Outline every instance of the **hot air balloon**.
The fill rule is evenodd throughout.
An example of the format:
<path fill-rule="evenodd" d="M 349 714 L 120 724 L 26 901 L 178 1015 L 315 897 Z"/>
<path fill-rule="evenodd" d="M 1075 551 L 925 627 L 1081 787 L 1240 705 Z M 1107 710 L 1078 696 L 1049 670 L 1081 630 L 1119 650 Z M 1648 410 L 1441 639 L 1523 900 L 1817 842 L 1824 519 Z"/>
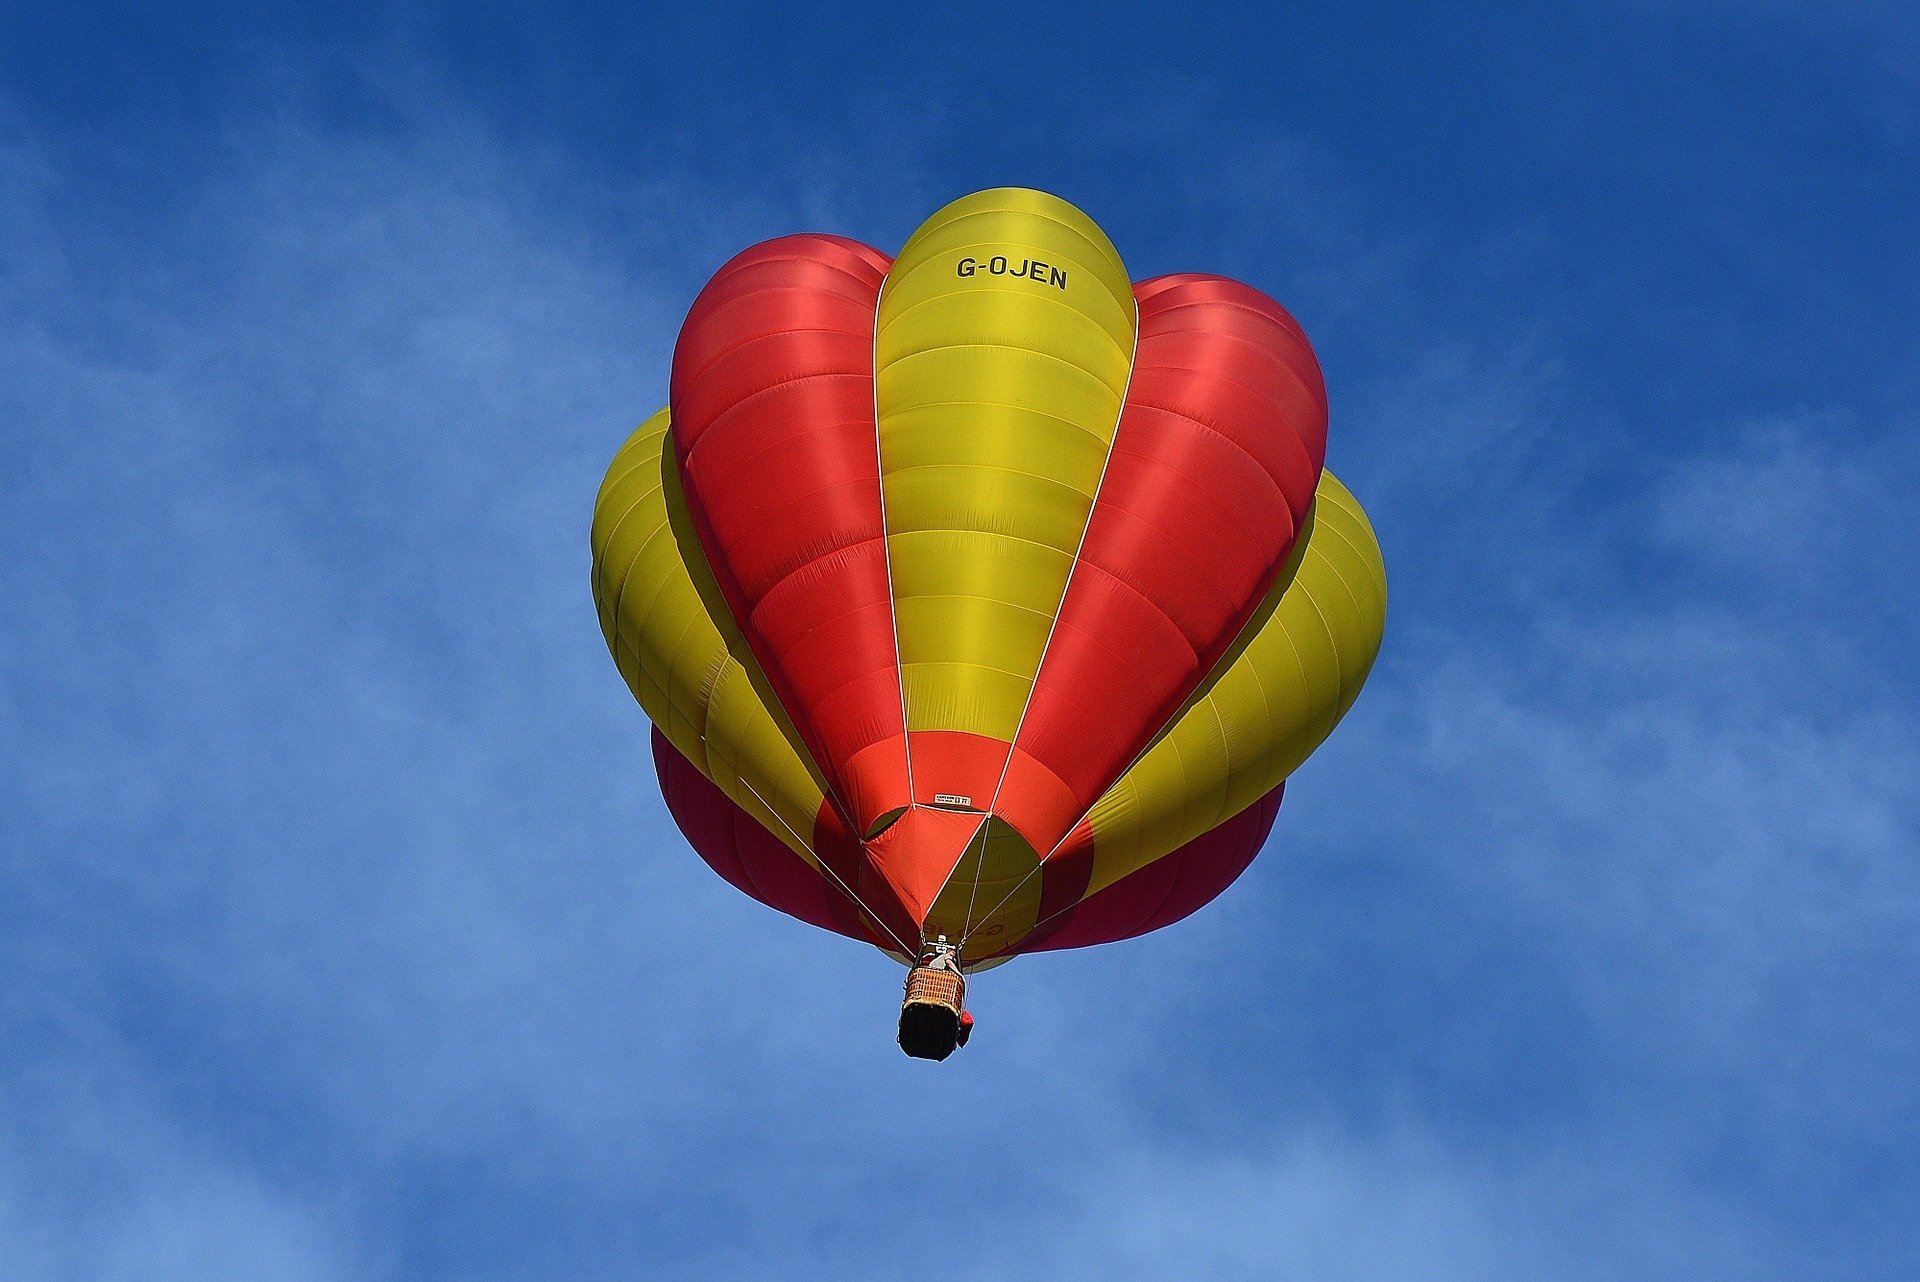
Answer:
<path fill-rule="evenodd" d="M 674 348 L 669 401 L 618 450 L 598 495 L 592 528 L 593 588 L 603 633 L 621 674 L 653 724 L 652 757 L 666 804 L 692 848 L 737 889 L 789 915 L 878 947 L 911 968 L 900 1039 L 911 1054 L 943 1059 L 963 1032 L 964 976 L 1019 954 L 1117 941 L 1177 922 L 1222 892 L 1249 864 L 1272 829 L 1286 778 L 1327 736 L 1355 699 L 1381 643 L 1385 572 L 1367 516 L 1324 465 L 1327 413 L 1322 373 L 1300 325 L 1262 292 L 1223 277 L 1180 273 L 1133 283 L 1108 237 L 1078 208 L 1043 192 L 1007 187 L 957 199 L 919 226 L 895 259 L 847 238 L 805 233 L 754 245 L 725 264 L 697 296 Z"/>

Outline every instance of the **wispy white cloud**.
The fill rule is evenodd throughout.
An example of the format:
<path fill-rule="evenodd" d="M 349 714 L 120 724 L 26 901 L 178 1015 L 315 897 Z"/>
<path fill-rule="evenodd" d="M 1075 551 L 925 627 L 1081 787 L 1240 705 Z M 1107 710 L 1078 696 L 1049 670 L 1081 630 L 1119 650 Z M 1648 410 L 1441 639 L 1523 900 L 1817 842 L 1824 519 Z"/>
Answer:
<path fill-rule="evenodd" d="M 1457 1280 L 1690 1276 L 1806 1276 L 1791 1271 L 1805 1266 L 1769 1227 L 1687 1189 L 1614 1166 L 1603 1151 L 1536 1152 L 1521 1160 L 1451 1151 L 1415 1130 L 1393 1129 L 1368 1137 L 1302 1127 L 1269 1152 L 1222 1162 L 1176 1152 L 1143 1151 L 1128 1165 L 1091 1174 L 1051 1233 L 1029 1224 L 1026 1231 L 1048 1275 L 1075 1278 L 1257 1279 L 1298 1276 L 1358 1282 L 1414 1277 Z M 997 1276 L 1023 1276 L 1012 1267 Z"/>
<path fill-rule="evenodd" d="M 7 1074 L 8 1107 L 0 1120 L 0 1255 L 10 1276 L 56 1282 L 107 1279 L 123 1282 L 184 1282 L 212 1277 L 273 1277 L 295 1282 L 334 1282 L 368 1275 L 354 1228 L 304 1195 L 299 1178 L 272 1178 L 262 1169 L 284 1168 L 284 1162 L 259 1163 L 229 1149 L 232 1141 L 177 1126 L 150 1097 L 155 1082 L 119 1057 L 111 1033 L 74 1022 L 62 1029 L 64 1054 L 56 1060 L 41 1054 L 33 1071 Z"/>
<path fill-rule="evenodd" d="M 1418 578 L 1375 680 L 1350 723 L 1290 791 L 1291 824 L 1276 843 L 1332 843 L 1334 852 L 1309 858 L 1309 878 L 1361 864 L 1430 896 L 1423 904 L 1366 888 L 1368 907 L 1431 914 L 1402 948 L 1366 944 L 1462 990 L 1440 996 L 1397 974 L 1388 981 L 1434 1004 L 1410 1018 L 1415 1041 L 1496 1037 L 1481 1053 L 1497 1059 L 1530 1040 L 1551 1082 L 1548 1124 L 1608 1129 L 1650 1176 L 1705 1169 L 1745 1196 L 1747 1229 L 1844 1225 L 1846 1247 L 1784 1265 L 1761 1231 L 1728 1239 L 1745 1275 L 1894 1277 L 1911 1264 L 1913 1247 L 1892 1209 L 1912 1194 L 1917 1173 L 1896 1153 L 1914 1121 L 1913 1083 L 1920 1078 L 1920 860 L 1920 694 L 1893 657 L 1912 648 L 1911 528 L 1902 497 L 1920 475 L 1898 431 L 1843 430 L 1821 418 L 1755 427 L 1722 447 L 1651 458 L 1629 483 L 1593 490 L 1595 469 L 1534 470 L 1541 487 L 1516 525 L 1499 521 L 1485 553 L 1498 567 L 1399 559 Z M 1427 504 L 1461 500 L 1465 531 L 1436 541 L 1454 554 L 1480 532 L 1465 482 L 1436 470 Z M 1600 1255 L 1599 1274 L 1708 1276 Z M 1521 941 L 1502 974 L 1482 950 L 1505 934 Z M 1416 1092 L 1429 1085 L 1395 1053 L 1393 1079 Z M 1519 443 L 1519 469 L 1537 468 L 1547 444 Z M 1554 565 L 1553 575 L 1514 575 L 1515 561 Z M 1543 1107 L 1532 1091 L 1519 1089 L 1514 1109 Z M 1408 931 L 1398 914 L 1371 923 L 1383 931 Z"/>

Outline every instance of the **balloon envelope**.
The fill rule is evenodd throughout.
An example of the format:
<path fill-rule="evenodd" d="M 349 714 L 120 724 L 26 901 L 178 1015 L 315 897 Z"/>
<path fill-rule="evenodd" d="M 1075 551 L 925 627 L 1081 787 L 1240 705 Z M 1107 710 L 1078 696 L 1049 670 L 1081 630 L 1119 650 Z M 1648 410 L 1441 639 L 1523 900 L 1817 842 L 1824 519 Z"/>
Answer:
<path fill-rule="evenodd" d="M 670 406 L 641 427 L 615 457 L 595 507 L 593 584 L 603 630 L 623 676 L 655 724 L 654 760 L 669 807 L 694 848 L 735 886 L 785 912 L 906 956 L 937 934 L 959 941 L 969 967 L 1024 951 L 1107 942 L 1177 921 L 1223 890 L 1249 863 L 1272 827 L 1284 779 L 1323 740 L 1356 696 L 1381 641 L 1386 589 L 1377 543 L 1357 502 L 1324 468 L 1326 401 L 1317 361 L 1295 320 L 1259 291 L 1220 277 L 1178 274 L 1133 284 L 1106 236 L 1079 210 L 1042 192 L 997 188 L 955 201 L 921 225 L 895 260 L 843 238 L 803 234 L 755 245 L 725 265 L 696 298 L 674 352 Z"/>

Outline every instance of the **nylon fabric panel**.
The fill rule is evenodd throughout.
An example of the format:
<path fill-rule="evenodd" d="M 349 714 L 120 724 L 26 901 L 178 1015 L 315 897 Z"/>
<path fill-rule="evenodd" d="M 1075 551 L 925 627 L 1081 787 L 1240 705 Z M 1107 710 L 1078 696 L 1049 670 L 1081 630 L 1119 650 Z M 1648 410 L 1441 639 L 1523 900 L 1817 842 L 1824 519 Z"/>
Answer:
<path fill-rule="evenodd" d="M 1060 611 L 996 810 L 1041 849 L 1052 849 L 1183 704 L 1242 630 L 1275 579 L 1312 504 L 1326 442 L 1327 406 L 1317 361 L 1297 323 L 1278 304 L 1251 287 L 1218 277 L 1183 274 L 1140 284 L 1140 336 L 1125 408 L 1070 588 Z"/>
<path fill-rule="evenodd" d="M 1282 789 L 1277 789 L 1184 846 L 1077 901 L 1056 915 L 1046 918 L 1012 950 L 1018 954 L 1092 946 L 1146 934 L 1183 920 L 1223 893 L 1251 864 L 1271 832 L 1280 808 Z"/>
<path fill-rule="evenodd" d="M 964 955 L 969 963 L 1028 933 L 1039 919 L 1043 889 L 1038 852 L 1016 831 L 996 816 L 986 823 L 951 874 L 929 912 L 924 930 L 930 935 L 944 933 L 954 940 L 967 939 Z"/>
<path fill-rule="evenodd" d="M 767 830 L 710 781 L 655 728 L 652 737 L 653 758 L 662 794 L 678 828 L 701 858 L 735 888 L 766 905 L 809 924 L 886 948 L 889 942 L 863 924 L 858 907 L 845 892 Z"/>
<path fill-rule="evenodd" d="M 708 569 L 682 498 L 665 409 L 637 429 L 614 458 L 596 502 L 592 533 L 592 584 L 604 634 L 618 667 L 644 711 L 680 755 L 807 862 L 818 862 L 810 844 L 825 793 L 824 779 L 807 758 L 798 733 L 786 722 L 740 631 L 733 624 Z"/>
<path fill-rule="evenodd" d="M 1240 637 L 1171 725 L 1086 816 L 1094 847 L 1088 893 L 1094 894 L 1224 822 L 1278 786 L 1323 741 L 1354 701 L 1379 649 L 1386 609 L 1386 581 L 1377 541 L 1359 503 L 1331 473 L 1322 473 L 1313 507 L 1292 556 Z"/>
<path fill-rule="evenodd" d="M 983 808 L 995 791 L 1032 686 L 1111 447 L 1133 355 L 1136 316 L 1125 267 L 1097 225 L 1069 204 L 1040 192 L 1000 188 L 969 196 L 940 210 L 914 233 L 889 272 L 880 302 L 874 354 L 882 479 L 902 682 L 916 802 L 932 804 L 936 794 L 965 796 Z"/>
<path fill-rule="evenodd" d="M 768 679 L 846 812 L 862 832 L 908 800 L 903 716 L 881 501 L 872 365 L 874 312 L 888 260 L 867 247 L 835 237 L 802 235 L 765 242 L 732 259 L 704 288 L 690 311 L 675 348 L 672 381 L 673 433 L 695 524 L 722 593 Z"/>

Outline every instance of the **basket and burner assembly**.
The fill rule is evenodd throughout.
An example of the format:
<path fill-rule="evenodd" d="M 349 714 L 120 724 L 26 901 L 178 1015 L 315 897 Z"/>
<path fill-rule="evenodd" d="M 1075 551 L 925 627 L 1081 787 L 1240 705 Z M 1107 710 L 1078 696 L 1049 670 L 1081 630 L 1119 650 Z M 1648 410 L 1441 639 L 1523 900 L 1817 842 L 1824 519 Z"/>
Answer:
<path fill-rule="evenodd" d="M 964 1007 L 965 979 L 959 968 L 958 953 L 943 936 L 938 937 L 908 974 L 899 1025 L 899 1044 L 910 1057 L 940 1061 L 949 1057 L 957 1047 L 966 1045 L 973 1022 Z"/>

